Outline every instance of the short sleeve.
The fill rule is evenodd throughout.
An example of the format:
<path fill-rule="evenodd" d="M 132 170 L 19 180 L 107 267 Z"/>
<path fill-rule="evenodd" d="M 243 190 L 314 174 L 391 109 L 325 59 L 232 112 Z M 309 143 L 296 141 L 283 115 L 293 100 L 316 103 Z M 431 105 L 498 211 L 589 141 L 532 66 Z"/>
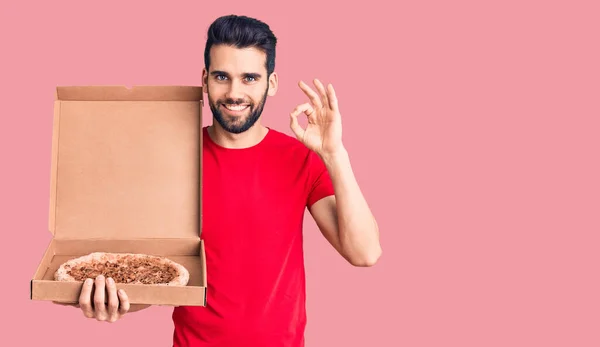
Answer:
<path fill-rule="evenodd" d="M 316 202 L 325 197 L 335 194 L 332 181 L 325 165 L 319 156 L 312 151 L 310 151 L 308 161 L 307 159 L 309 176 L 308 187 L 307 207 L 311 207 Z"/>

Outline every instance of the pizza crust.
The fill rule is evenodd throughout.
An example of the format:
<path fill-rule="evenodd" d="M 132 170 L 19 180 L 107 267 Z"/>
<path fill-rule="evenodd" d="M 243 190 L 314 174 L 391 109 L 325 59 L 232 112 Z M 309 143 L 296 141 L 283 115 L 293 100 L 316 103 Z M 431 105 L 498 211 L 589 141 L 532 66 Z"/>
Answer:
<path fill-rule="evenodd" d="M 118 269 L 121 274 L 129 274 L 133 278 L 119 278 L 123 276 L 112 277 L 116 283 L 129 284 L 152 284 L 161 285 L 184 286 L 189 282 L 189 272 L 185 267 L 171 260 L 164 257 L 154 256 L 144 254 L 126 253 L 118 253 L 95 252 L 87 255 L 72 259 L 62 264 L 54 274 L 55 281 L 80 282 L 86 279 L 78 279 L 71 275 L 73 270 L 79 273 L 79 277 L 83 276 L 80 272 L 84 269 L 95 277 L 100 274 L 106 275 L 107 271 L 101 270 L 108 266 L 113 270 Z M 160 267 L 158 272 L 150 272 L 146 271 L 146 274 L 150 274 L 155 278 L 139 278 L 137 269 L 145 270 L 141 263 L 149 264 L 155 268 Z M 160 269 L 168 271 L 172 277 L 168 282 L 156 280 L 156 276 L 161 277 L 165 271 L 160 271 Z"/>

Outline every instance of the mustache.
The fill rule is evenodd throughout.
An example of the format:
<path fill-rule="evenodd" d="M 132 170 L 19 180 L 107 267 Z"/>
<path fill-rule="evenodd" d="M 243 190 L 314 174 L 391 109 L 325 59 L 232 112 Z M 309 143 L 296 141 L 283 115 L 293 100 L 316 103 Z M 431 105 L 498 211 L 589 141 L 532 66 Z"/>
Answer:
<path fill-rule="evenodd" d="M 236 99 L 236 100 L 229 98 L 228 98 L 224 100 L 220 100 L 219 103 L 223 104 L 238 105 L 244 104 L 248 104 L 252 105 L 253 104 L 249 101 L 248 101 L 241 99 Z"/>

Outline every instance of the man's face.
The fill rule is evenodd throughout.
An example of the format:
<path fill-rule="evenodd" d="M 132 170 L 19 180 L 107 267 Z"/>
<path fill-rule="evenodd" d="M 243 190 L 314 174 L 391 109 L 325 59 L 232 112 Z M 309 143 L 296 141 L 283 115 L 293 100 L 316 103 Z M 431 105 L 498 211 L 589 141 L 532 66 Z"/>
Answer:
<path fill-rule="evenodd" d="M 209 105 L 215 119 L 226 131 L 237 134 L 245 131 L 252 127 L 260 117 L 265 104 L 267 95 L 274 95 L 277 85 L 277 77 L 274 72 L 268 79 L 265 64 L 267 54 L 255 48 L 245 48 L 241 49 L 224 45 L 212 46 L 210 53 L 211 58 L 209 71 L 203 70 L 204 89 L 208 96 Z"/>

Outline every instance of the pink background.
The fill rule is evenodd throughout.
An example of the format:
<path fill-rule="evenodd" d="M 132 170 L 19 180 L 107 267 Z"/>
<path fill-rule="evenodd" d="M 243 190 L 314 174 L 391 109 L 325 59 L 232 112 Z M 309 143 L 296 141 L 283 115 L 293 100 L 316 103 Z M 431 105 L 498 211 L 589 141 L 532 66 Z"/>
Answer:
<path fill-rule="evenodd" d="M 0 345 L 105 346 L 109 345 L 166 346 L 171 345 L 171 309 L 159 307 L 130 315 L 113 325 L 87 320 L 77 310 L 29 300 L 29 281 L 50 239 L 47 227 L 53 92 L 56 85 L 115 84 L 200 84 L 206 27 L 218 16 L 232 12 L 255 16 L 269 23 L 280 40 L 276 70 L 280 76 L 280 93 L 268 100 L 263 123 L 289 133 L 288 113 L 306 99 L 295 83 L 317 77 L 336 86 L 342 112 L 344 137 L 360 185 L 380 223 L 384 253 L 381 260 L 373 269 L 352 268 L 326 242 L 309 218 L 306 230 L 308 309 L 307 346 L 600 346 L 599 260 L 600 204 L 599 132 L 600 120 L 600 30 L 597 1 L 553 1 L 441 1 L 329 3 L 232 1 L 225 2 L 187 1 L 158 6 L 147 1 L 108 1 L 97 2 L 77 1 L 4 1 L 0 13 L 2 100 L 0 201 L 3 321 Z"/>

